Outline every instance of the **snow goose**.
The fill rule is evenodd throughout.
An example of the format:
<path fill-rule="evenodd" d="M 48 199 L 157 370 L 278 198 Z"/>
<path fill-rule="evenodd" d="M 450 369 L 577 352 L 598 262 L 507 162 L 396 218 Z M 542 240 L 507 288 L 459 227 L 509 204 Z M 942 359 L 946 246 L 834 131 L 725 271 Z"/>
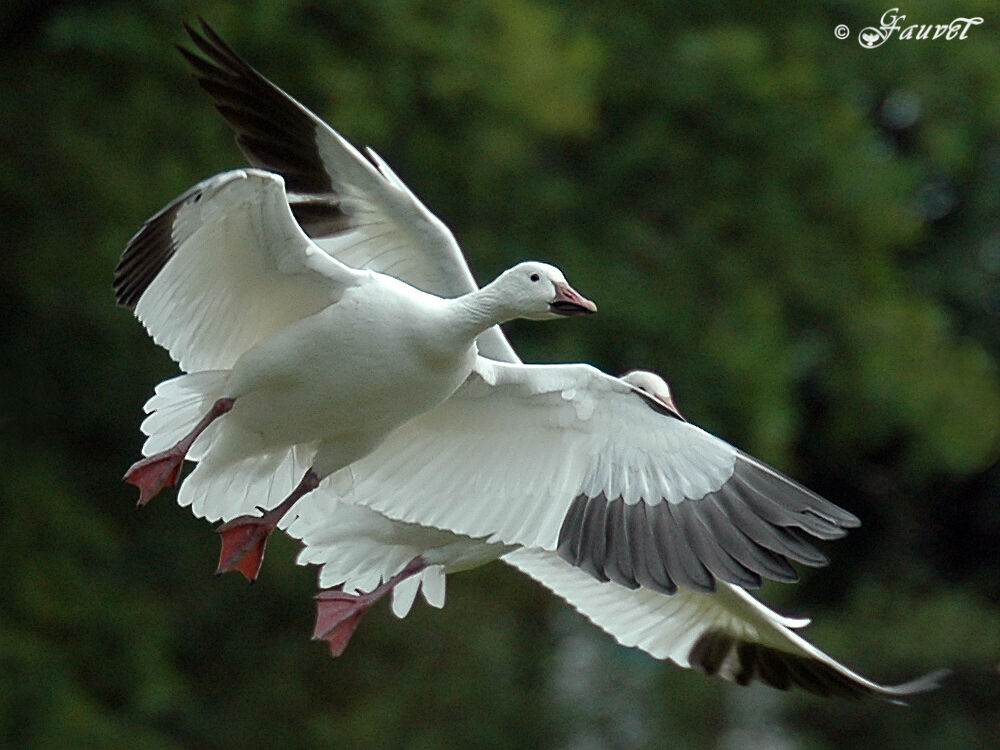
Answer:
<path fill-rule="evenodd" d="M 855 517 L 681 418 L 670 400 L 644 391 L 646 375 L 633 382 L 610 377 L 586 365 L 523 366 L 499 330 L 492 327 L 479 338 L 480 351 L 498 361 L 480 360 L 476 373 L 446 402 L 360 466 L 343 471 L 340 484 L 387 515 L 471 535 L 553 550 L 598 578 L 672 593 L 678 583 L 693 590 L 711 591 L 717 578 L 745 586 L 759 585 L 762 576 L 788 581 L 796 577 L 787 559 L 814 566 L 826 561 L 805 538 L 834 539 L 859 522 Z M 281 172 L 288 182 L 292 211 L 318 245 L 348 265 L 375 268 L 448 298 L 477 288 L 454 239 L 372 150 L 366 159 L 326 123 L 247 64 L 203 21 L 202 33 L 186 28 L 203 57 L 181 49 L 252 163 Z M 404 224 L 394 218 L 402 213 L 421 220 Z"/>
<path fill-rule="evenodd" d="M 301 496 L 313 489 L 323 478 L 374 449 L 395 427 L 450 396 L 478 365 L 475 338 L 489 327 L 515 316 L 541 320 L 595 311 L 595 305 L 570 288 L 559 269 L 537 262 L 522 263 L 501 274 L 492 284 L 453 299 L 443 299 L 376 272 L 352 269 L 321 250 L 302 231 L 291 213 L 281 176 L 249 168 L 227 172 L 196 185 L 150 219 L 130 241 L 116 270 L 114 287 L 119 304 L 131 307 L 152 336 L 190 374 L 161 385 L 152 401 L 144 455 L 126 474 L 126 480 L 140 487 L 140 505 L 175 480 L 187 454 L 198 460 L 197 469 L 183 482 L 178 500 L 206 518 L 225 520 L 220 571 L 238 569 L 251 579 L 257 575 L 267 535 Z M 167 408 L 179 399 L 188 407 L 181 420 Z"/>
<path fill-rule="evenodd" d="M 669 596 L 645 589 L 631 589 L 595 580 L 591 575 L 569 565 L 555 553 L 543 549 L 519 547 L 390 519 L 371 509 L 341 501 L 336 493 L 323 488 L 304 500 L 287 532 L 305 543 L 298 563 L 319 565 L 321 593 L 317 596 L 317 617 L 313 638 L 327 642 L 334 657 L 343 653 L 362 616 L 375 601 L 392 591 L 392 610 L 399 618 L 407 615 L 419 588 L 432 606 L 443 607 L 446 575 L 501 559 L 556 593 L 622 645 L 636 647 L 653 656 L 746 685 L 755 679 L 778 689 L 798 687 L 818 695 L 852 697 L 876 696 L 894 701 L 935 687 L 947 671 L 938 671 L 900 685 L 883 686 L 858 675 L 807 642 L 792 630 L 805 626 L 809 621 L 779 616 L 738 587 L 722 581 L 712 594 L 681 589 Z M 653 373 L 638 371 L 622 379 L 645 390 L 665 408 L 677 412 L 667 384 Z"/>
<path fill-rule="evenodd" d="M 681 588 L 673 595 L 603 583 L 590 574 L 572 566 L 552 550 L 524 548 L 391 519 L 364 506 L 344 503 L 325 485 L 305 499 L 288 531 L 306 542 L 299 562 L 321 564 L 316 637 L 327 641 L 335 655 L 344 649 L 361 616 L 376 599 L 392 591 L 394 612 L 406 614 L 419 588 L 434 606 L 443 605 L 445 574 L 501 557 L 556 592 L 621 643 L 639 647 L 650 654 L 744 683 L 755 678 L 782 689 L 794 684 L 820 694 L 879 695 L 890 699 L 933 687 L 940 672 L 898 687 L 882 687 L 853 674 L 790 631 L 806 622 L 779 617 L 730 582 L 717 583 L 715 594 Z M 381 193 L 368 187 L 373 170 L 368 162 L 328 125 L 253 69 L 202 21 L 202 34 L 187 30 L 207 60 L 182 50 L 197 70 L 198 79 L 237 134 L 237 142 L 252 163 L 282 173 L 291 188 L 292 211 L 317 244 L 350 265 L 383 271 L 444 297 L 458 296 L 476 288 L 463 257 L 447 230 L 428 214 L 424 217 L 437 232 L 410 233 L 405 243 L 385 203 L 364 197 Z M 650 373 L 636 372 L 623 378 L 655 413 L 682 420 L 665 381 Z M 497 327 L 479 335 L 481 354 L 514 364 L 520 361 Z M 807 550 L 795 529 L 772 530 L 775 545 L 817 564 L 822 558 Z M 366 152 L 381 178 L 394 184 L 415 206 L 420 204 L 375 152 Z M 775 577 L 789 579 L 795 574 L 779 557 L 757 549 Z M 383 445 L 370 457 L 369 466 L 390 467 L 400 459 Z M 419 440 L 423 422 L 433 425 L 440 415 L 419 415 L 407 428 Z M 361 479 L 366 467 L 356 465 L 337 479 L 350 483 Z M 754 548 L 739 533 L 728 536 L 750 554 Z M 781 479 L 770 478 L 787 493 L 803 492 Z M 767 534 L 762 522 L 747 518 L 751 531 Z M 853 525 L 854 517 L 839 513 L 841 526 Z M 360 485 L 377 489 L 379 483 L 358 481 Z M 742 456 L 727 447 L 725 455 Z"/>

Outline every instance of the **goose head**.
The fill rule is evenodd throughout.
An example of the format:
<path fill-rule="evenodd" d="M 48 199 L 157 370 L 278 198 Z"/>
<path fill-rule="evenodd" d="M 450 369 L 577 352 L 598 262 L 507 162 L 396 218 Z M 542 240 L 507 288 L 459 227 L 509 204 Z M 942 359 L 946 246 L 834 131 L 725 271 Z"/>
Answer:
<path fill-rule="evenodd" d="M 635 370 L 622 375 L 621 379 L 632 386 L 647 394 L 668 411 L 679 417 L 681 416 L 678 410 L 668 383 L 661 377 L 653 372 L 641 370 Z"/>
<path fill-rule="evenodd" d="M 502 296 L 505 305 L 513 317 L 538 320 L 592 313 L 597 309 L 594 303 L 581 295 L 568 284 L 562 272 L 556 267 L 538 262 L 523 262 L 504 272 L 495 282 L 495 291 Z"/>

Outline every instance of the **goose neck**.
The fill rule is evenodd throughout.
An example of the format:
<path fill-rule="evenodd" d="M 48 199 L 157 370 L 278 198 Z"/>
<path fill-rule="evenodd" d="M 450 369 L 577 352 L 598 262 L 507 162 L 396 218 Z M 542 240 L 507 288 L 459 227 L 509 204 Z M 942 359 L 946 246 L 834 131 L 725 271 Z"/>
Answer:
<path fill-rule="evenodd" d="M 474 339 L 485 330 L 512 317 L 503 299 L 492 283 L 478 290 L 448 301 L 453 324 L 464 337 Z"/>

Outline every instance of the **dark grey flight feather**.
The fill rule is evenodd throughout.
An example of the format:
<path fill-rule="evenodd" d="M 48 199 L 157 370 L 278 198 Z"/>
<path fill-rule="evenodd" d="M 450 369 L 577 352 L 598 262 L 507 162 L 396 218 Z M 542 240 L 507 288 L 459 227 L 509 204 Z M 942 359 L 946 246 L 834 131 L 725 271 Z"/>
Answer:
<path fill-rule="evenodd" d="M 787 652 L 767 645 L 745 641 L 719 630 L 709 630 L 695 642 L 688 656 L 691 666 L 709 675 L 719 675 L 733 680 L 743 686 L 755 680 L 783 691 L 796 687 L 826 698 L 832 696 L 856 699 L 873 696 L 900 703 L 905 697 L 937 688 L 941 680 L 949 674 L 949 670 L 938 670 L 913 680 L 894 686 L 867 685 L 815 658 Z"/>
<path fill-rule="evenodd" d="M 608 505 L 603 499 L 594 498 L 588 504 L 579 504 L 580 522 L 580 531 L 572 554 L 573 558 L 579 560 L 579 565 L 582 569 L 601 581 L 609 581 L 608 577 L 604 572 L 603 566 L 597 566 L 591 563 L 596 559 L 604 560 L 607 541 L 606 524 Z M 580 549 L 590 550 L 591 554 L 585 557 L 580 555 Z"/>
<path fill-rule="evenodd" d="M 173 237 L 173 230 L 178 211 L 185 205 L 199 201 L 202 194 L 202 183 L 183 194 L 150 218 L 130 240 L 114 272 L 113 288 L 117 304 L 133 309 L 145 290 L 177 250 Z"/>
<path fill-rule="evenodd" d="M 698 558 L 715 577 L 746 588 L 758 588 L 762 583 L 760 575 L 740 563 L 722 543 L 727 537 L 731 538 L 735 529 L 730 525 L 724 525 L 718 531 L 711 527 L 709 515 L 704 512 L 705 509 L 690 503 L 680 503 L 671 508 L 672 517 L 680 524 L 685 536 Z"/>
<path fill-rule="evenodd" d="M 572 501 L 560 531 L 557 550 L 564 559 L 601 580 L 611 580 L 633 588 L 639 586 L 671 594 L 677 584 L 701 592 L 713 591 L 715 579 L 747 588 L 760 587 L 763 578 L 788 582 L 798 578 L 789 561 L 818 567 L 828 560 L 807 539 L 835 539 L 859 523 L 856 517 L 750 457 L 738 454 L 731 478 L 719 489 L 703 497 L 672 504 L 665 499 L 627 504 L 621 497 L 610 500 L 602 493 L 592 498 L 582 493 Z"/>
<path fill-rule="evenodd" d="M 321 199 L 315 200 L 293 200 L 290 205 L 294 217 L 301 227 L 313 238 L 330 236 L 344 232 L 351 228 L 351 222 L 338 205 L 328 200 Z"/>
<path fill-rule="evenodd" d="M 682 527 L 673 514 L 673 509 L 665 504 L 663 508 L 646 507 L 646 515 L 652 526 L 657 546 L 666 569 L 677 584 L 696 591 L 709 593 L 715 591 L 715 580 L 704 564 L 697 556 L 688 541 L 684 536 Z M 620 497 L 616 502 L 623 502 Z"/>
<path fill-rule="evenodd" d="M 626 518 L 629 536 L 633 550 L 635 578 L 639 585 L 648 589 L 670 594 L 676 592 L 676 587 L 656 549 L 655 537 L 649 520 L 645 512 L 630 513 Z"/>
<path fill-rule="evenodd" d="M 719 504 L 717 498 L 704 498 L 703 516 L 708 520 L 708 528 L 719 535 L 721 546 L 749 571 L 760 570 L 763 577 L 782 582 L 796 582 L 800 577 L 783 556 L 767 548 L 754 543 L 748 537 L 738 526 L 733 524 Z"/>
<path fill-rule="evenodd" d="M 235 132 L 236 142 L 252 165 L 278 173 L 284 178 L 294 216 L 306 233 L 313 238 L 329 236 L 350 228 L 349 218 L 338 207 L 339 200 L 317 146 L 317 129 L 323 125 L 304 107 L 261 74 L 234 51 L 203 19 L 200 19 L 201 33 L 185 23 L 184 28 L 204 58 L 182 47 L 177 47 L 193 68 L 199 85 L 213 100 L 218 111 Z"/>
<path fill-rule="evenodd" d="M 600 535 L 601 545 L 604 540 L 604 523 L 603 516 L 599 521 L 594 511 L 588 511 L 588 497 L 580 495 L 570 507 L 562 522 L 557 548 L 558 555 L 578 566 L 582 560 L 581 548 L 596 549 L 598 540 L 594 536 L 595 528 Z M 603 580 L 603 563 L 598 572 L 596 568 L 587 572 Z M 584 533 L 584 525 L 585 519 L 590 520 L 586 535 Z M 604 559 L 603 549 L 600 553 L 600 560 Z M 606 505 L 601 508 L 602 512 L 606 512 Z"/>
<path fill-rule="evenodd" d="M 605 526 L 606 539 L 604 563 L 604 572 L 611 581 L 632 589 L 638 588 L 639 584 L 634 577 L 632 563 L 632 555 L 636 552 L 630 543 L 624 513 L 624 504 L 607 503 Z"/>

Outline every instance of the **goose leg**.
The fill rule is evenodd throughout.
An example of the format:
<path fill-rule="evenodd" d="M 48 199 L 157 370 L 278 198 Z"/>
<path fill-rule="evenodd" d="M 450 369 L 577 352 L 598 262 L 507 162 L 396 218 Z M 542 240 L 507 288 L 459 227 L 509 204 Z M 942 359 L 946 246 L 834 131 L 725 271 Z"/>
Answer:
<path fill-rule="evenodd" d="M 220 574 L 235 570 L 239 571 L 251 582 L 257 579 L 262 562 L 267 540 L 280 520 L 302 496 L 316 488 L 320 482 L 318 476 L 311 468 L 292 492 L 281 504 L 259 516 L 243 515 L 221 525 L 215 530 L 221 535 L 221 553 L 216 573 Z"/>
<path fill-rule="evenodd" d="M 356 629 L 361 618 L 371 606 L 403 580 L 423 570 L 426 566 L 425 561 L 418 555 L 403 570 L 368 593 L 350 594 L 336 588 L 323 590 L 317 596 L 317 616 L 312 639 L 315 641 L 322 640 L 327 642 L 332 656 L 336 657 L 342 654 Z"/>
<path fill-rule="evenodd" d="M 192 431 L 172 447 L 136 462 L 128 469 L 123 478 L 127 482 L 139 488 L 140 492 L 138 503 L 140 507 L 145 505 L 165 487 L 175 485 L 185 456 L 199 435 L 216 419 L 232 409 L 234 402 L 233 398 L 221 398 L 216 400 L 211 409 L 195 426 Z"/>

